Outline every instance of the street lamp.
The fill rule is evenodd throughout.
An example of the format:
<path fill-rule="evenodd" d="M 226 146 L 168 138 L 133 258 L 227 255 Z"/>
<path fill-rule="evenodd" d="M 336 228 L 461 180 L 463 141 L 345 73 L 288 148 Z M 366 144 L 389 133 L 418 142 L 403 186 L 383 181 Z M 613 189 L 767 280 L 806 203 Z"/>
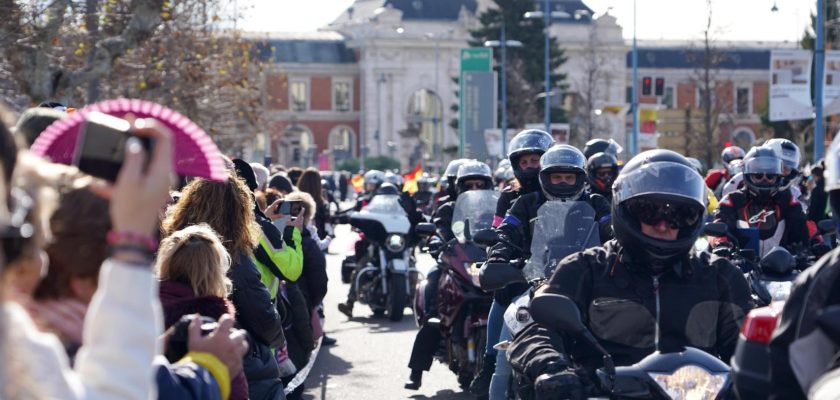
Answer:
<path fill-rule="evenodd" d="M 493 48 L 498 47 L 501 49 L 501 65 L 502 105 L 501 103 L 502 123 L 501 131 L 502 137 L 502 154 L 503 156 L 507 154 L 507 96 L 506 61 L 507 57 L 506 52 L 507 47 L 511 47 L 518 48 L 523 46 L 522 42 L 515 40 L 506 40 L 506 25 L 503 18 L 501 28 L 501 40 L 484 41 L 484 46 Z"/>
<path fill-rule="evenodd" d="M 544 0 L 543 11 L 538 11 L 526 12 L 524 17 L 528 19 L 537 19 L 542 18 L 545 26 L 544 62 L 545 86 L 544 93 L 551 93 L 550 86 L 550 26 L 553 18 L 569 18 L 572 16 L 568 13 L 563 11 L 555 11 L 547 12 L 550 8 L 550 4 L 549 0 Z M 546 96 L 544 106 L 544 114 L 545 131 L 550 133 L 550 127 L 551 121 L 549 100 Z"/>

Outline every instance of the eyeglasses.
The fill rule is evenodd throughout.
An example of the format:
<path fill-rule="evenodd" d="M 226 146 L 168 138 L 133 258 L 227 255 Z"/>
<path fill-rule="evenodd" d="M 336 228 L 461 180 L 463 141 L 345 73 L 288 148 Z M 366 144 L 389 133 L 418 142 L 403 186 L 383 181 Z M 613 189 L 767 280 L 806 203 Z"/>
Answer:
<path fill-rule="evenodd" d="M 649 225 L 657 225 L 664 220 L 673 229 L 680 229 L 690 227 L 696 224 L 700 218 L 703 211 L 695 208 L 678 205 L 661 200 L 643 199 L 632 199 L 626 202 L 626 207 L 630 214 L 634 216 L 642 223 Z"/>
<path fill-rule="evenodd" d="M 749 175 L 753 181 L 764 181 L 771 184 L 776 182 L 779 176 L 775 174 L 761 173 L 751 173 Z"/>

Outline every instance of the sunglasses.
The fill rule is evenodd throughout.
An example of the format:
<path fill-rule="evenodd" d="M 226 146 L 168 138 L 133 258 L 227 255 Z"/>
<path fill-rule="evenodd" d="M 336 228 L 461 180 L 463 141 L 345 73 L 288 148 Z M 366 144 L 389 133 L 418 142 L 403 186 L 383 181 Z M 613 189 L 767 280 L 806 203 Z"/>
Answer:
<path fill-rule="evenodd" d="M 595 173 L 595 177 L 599 179 L 603 179 L 612 178 L 616 175 L 611 171 L 601 171 Z"/>
<path fill-rule="evenodd" d="M 484 183 L 479 182 L 475 182 L 471 183 L 467 182 L 462 185 L 467 189 L 470 190 L 477 190 L 484 189 Z"/>
<path fill-rule="evenodd" d="M 774 174 L 762 173 L 751 173 L 753 174 L 749 174 L 752 180 L 757 181 L 764 181 L 770 183 L 774 183 L 778 180 L 778 175 Z"/>
<path fill-rule="evenodd" d="M 642 223 L 649 225 L 657 225 L 664 221 L 673 229 L 681 229 L 693 226 L 697 223 L 702 215 L 702 211 L 694 208 L 676 205 L 665 201 L 644 199 L 628 200 L 626 207 L 630 214 L 634 216 Z"/>

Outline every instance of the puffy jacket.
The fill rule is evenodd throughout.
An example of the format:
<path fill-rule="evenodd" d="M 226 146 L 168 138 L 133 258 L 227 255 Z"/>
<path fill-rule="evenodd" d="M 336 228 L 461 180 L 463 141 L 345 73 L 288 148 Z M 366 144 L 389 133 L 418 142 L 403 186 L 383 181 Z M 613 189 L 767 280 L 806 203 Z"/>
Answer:
<path fill-rule="evenodd" d="M 159 400 L 184 400 L 188 399 L 201 400 L 227 400 L 221 396 L 220 387 L 215 378 L 208 369 L 200 365 L 190 358 L 185 359 L 174 364 L 169 364 L 164 357 L 160 357 L 155 360 L 153 367 L 155 371 L 155 381 Z M 247 399 L 247 390 L 244 397 L 238 397 Z M 235 398 L 231 392 L 231 399 Z"/>
<path fill-rule="evenodd" d="M 283 286 L 283 297 L 282 302 L 278 302 L 278 305 L 285 307 L 287 317 L 284 322 L 285 335 L 287 339 L 287 346 L 290 359 L 299 370 L 305 366 L 310 358 L 311 352 L 315 347 L 315 343 L 312 332 L 310 308 L 296 282 L 285 282 Z"/>
<path fill-rule="evenodd" d="M 545 292 L 566 295 L 578 305 L 584 322 L 603 346 L 612 355 L 617 366 L 631 365 L 654 351 L 657 324 L 659 328 L 659 348 L 664 351 L 678 350 L 684 346 L 693 346 L 728 361 L 734 352 L 742 317 L 750 307 L 750 291 L 744 276 L 729 261 L 707 253 L 687 256 L 683 261 L 658 277 L 651 276 L 645 267 L 634 264 L 617 241 L 611 240 L 603 245 L 573 254 L 562 261 L 548 282 Z M 508 351 L 508 356 L 514 369 L 531 382 L 544 372 L 550 363 L 568 364 L 570 350 L 575 361 L 591 371 L 603 364 L 600 355 L 585 345 L 574 345 L 571 339 L 535 323 L 530 325 L 515 337 Z"/>
<path fill-rule="evenodd" d="M 316 307 L 321 303 L 327 292 L 328 284 L 328 278 L 326 270 L 326 259 L 317 242 L 312 236 L 309 230 L 305 229 L 302 236 L 303 268 L 302 274 L 298 281 L 299 286 L 310 309 Z"/>
<path fill-rule="evenodd" d="M 771 399 L 805 399 L 806 395 L 791 365 L 792 354 L 796 354 L 795 347 L 799 345 L 812 345 L 820 340 L 816 325 L 816 320 L 821 310 L 830 306 L 840 304 L 840 247 L 822 258 L 813 266 L 798 276 L 787 300 L 769 346 L 770 352 Z M 815 364 L 816 371 L 829 365 L 812 359 L 799 360 L 802 365 Z M 823 353 L 829 356 L 834 353 L 828 351 Z"/>
<path fill-rule="evenodd" d="M 809 243 L 809 234 L 806 222 L 806 218 L 801 205 L 789 190 L 783 190 L 776 193 L 771 200 L 761 204 L 747 194 L 746 189 L 740 189 L 725 196 L 720 202 L 714 221 L 726 223 L 729 231 L 737 238 L 739 247 L 744 248 L 748 246 L 749 238 L 742 233 L 741 229 L 752 228 L 758 229 L 760 241 L 759 250 L 759 257 L 776 245 L 787 246 L 796 243 L 804 245 Z"/>
<path fill-rule="evenodd" d="M 277 399 L 277 391 L 282 394 L 282 383 L 279 379 L 278 367 L 272 349 L 282 347 L 285 343 L 285 339 L 282 322 L 270 293 L 261 280 L 260 272 L 249 256 L 244 254 L 234 256 L 235 263 L 227 273 L 232 282 L 233 290 L 229 297 L 237 311 L 236 319 L 239 325 L 249 333 L 249 352 L 243 361 L 245 374 L 249 384 L 250 398 L 255 399 Z"/>

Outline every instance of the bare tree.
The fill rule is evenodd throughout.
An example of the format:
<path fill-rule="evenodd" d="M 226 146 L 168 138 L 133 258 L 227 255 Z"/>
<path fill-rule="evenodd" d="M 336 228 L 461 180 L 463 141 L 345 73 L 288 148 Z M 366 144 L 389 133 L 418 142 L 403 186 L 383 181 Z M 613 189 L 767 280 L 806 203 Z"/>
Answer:
<path fill-rule="evenodd" d="M 608 72 L 605 68 L 610 59 L 603 49 L 603 44 L 598 37 L 597 24 L 593 23 L 589 28 L 588 40 L 585 45 L 582 52 L 583 68 L 583 74 L 581 78 L 572 81 L 577 90 L 575 94 L 572 119 L 572 130 L 577 133 L 573 137 L 575 145 L 582 145 L 594 137 L 597 129 L 597 124 L 595 112 L 601 102 L 605 99 L 606 83 L 609 76 Z"/>
<path fill-rule="evenodd" d="M 729 121 L 732 121 L 731 112 L 733 105 L 727 97 L 717 95 L 727 82 L 719 79 L 719 65 L 727 59 L 727 55 L 718 49 L 712 37 L 711 29 L 712 21 L 712 9 L 711 0 L 707 0 L 707 13 L 706 26 L 703 33 L 702 48 L 698 51 L 693 49 L 687 53 L 687 58 L 697 66 L 692 76 L 691 81 L 698 91 L 699 108 L 702 116 L 702 123 L 699 131 L 692 126 L 686 134 L 686 148 L 688 153 L 695 154 L 700 154 L 703 161 L 707 166 L 711 166 L 715 162 L 718 152 L 717 139 L 719 132 L 719 125 L 721 117 L 729 113 Z"/>

